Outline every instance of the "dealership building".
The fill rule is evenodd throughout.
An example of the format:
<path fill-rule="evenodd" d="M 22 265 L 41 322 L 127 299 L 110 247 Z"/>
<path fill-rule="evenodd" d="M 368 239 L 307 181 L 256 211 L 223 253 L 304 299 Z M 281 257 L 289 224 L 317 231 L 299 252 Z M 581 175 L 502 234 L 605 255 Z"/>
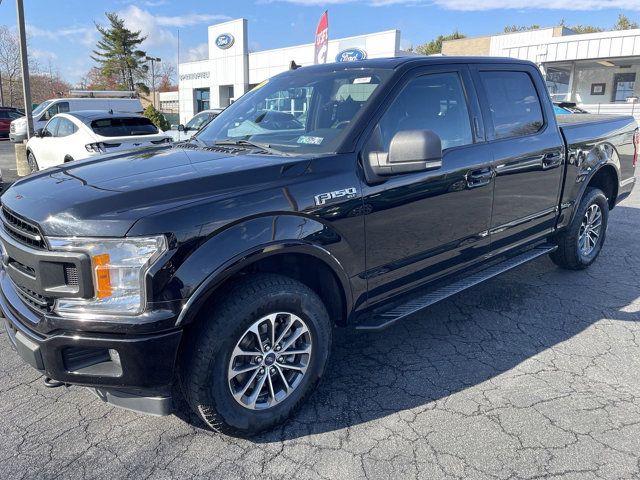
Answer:
<path fill-rule="evenodd" d="M 548 88 L 554 100 L 576 102 L 589 112 L 632 114 L 640 121 L 640 29 L 579 34 L 567 28 L 560 26 L 529 31 L 454 40 L 443 42 L 443 55 L 477 55 L 500 56 L 529 60 L 537 64 L 545 76 Z"/>
<path fill-rule="evenodd" d="M 269 50 L 254 52 L 249 51 L 247 19 L 237 19 L 208 27 L 208 58 L 200 61 L 180 63 L 178 68 L 179 84 L 179 93 L 160 94 L 161 110 L 164 105 L 174 107 L 178 103 L 181 122 L 185 122 L 196 113 L 205 109 L 229 106 L 232 101 L 263 81 L 277 74 L 289 69 L 292 61 L 301 66 L 313 65 L 314 53 L 314 43 Z M 332 40 L 328 44 L 328 61 L 351 61 L 367 58 L 393 57 L 403 54 L 400 50 L 400 33 L 397 29 L 369 34 Z M 310 28 L 310 37 L 313 38 L 313 32 Z"/>

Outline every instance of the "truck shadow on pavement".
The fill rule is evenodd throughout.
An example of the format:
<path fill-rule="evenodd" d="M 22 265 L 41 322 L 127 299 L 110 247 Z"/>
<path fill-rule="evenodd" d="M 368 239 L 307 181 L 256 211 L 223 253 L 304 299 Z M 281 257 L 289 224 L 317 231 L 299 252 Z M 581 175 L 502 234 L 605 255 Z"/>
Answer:
<path fill-rule="evenodd" d="M 607 241 L 600 257 L 588 270 L 576 272 L 561 270 L 544 257 L 440 303 L 380 333 L 360 333 L 350 329 L 336 329 L 331 359 L 323 382 L 301 410 L 283 426 L 252 438 L 257 443 L 274 442 L 343 429 L 408 410 L 407 417 L 449 401 L 451 395 L 478 386 L 466 400 L 477 409 L 491 404 L 491 392 L 497 388 L 494 382 L 501 374 L 519 378 L 518 385 L 528 390 L 521 393 L 535 398 L 535 371 L 559 368 L 553 359 L 559 355 L 569 361 L 599 354 L 598 344 L 590 350 L 578 340 L 566 342 L 599 322 L 640 321 L 640 258 L 629 240 L 635 238 L 640 220 L 640 209 L 619 206 L 611 213 Z M 182 400 L 177 399 L 176 414 L 196 427 L 206 428 Z"/>

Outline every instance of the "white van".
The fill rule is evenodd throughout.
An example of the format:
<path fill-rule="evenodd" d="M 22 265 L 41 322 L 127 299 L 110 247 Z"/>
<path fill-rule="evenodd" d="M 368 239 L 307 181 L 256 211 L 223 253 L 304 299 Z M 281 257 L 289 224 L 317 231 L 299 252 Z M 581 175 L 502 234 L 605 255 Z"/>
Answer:
<path fill-rule="evenodd" d="M 34 131 L 45 126 L 45 125 L 56 113 L 62 113 L 89 110 L 100 110 L 127 113 L 143 113 L 143 108 L 139 98 L 61 98 L 44 101 L 33 110 L 32 114 Z M 27 138 L 27 124 L 26 117 L 21 117 L 11 122 L 9 135 L 12 142 L 21 142 Z"/>

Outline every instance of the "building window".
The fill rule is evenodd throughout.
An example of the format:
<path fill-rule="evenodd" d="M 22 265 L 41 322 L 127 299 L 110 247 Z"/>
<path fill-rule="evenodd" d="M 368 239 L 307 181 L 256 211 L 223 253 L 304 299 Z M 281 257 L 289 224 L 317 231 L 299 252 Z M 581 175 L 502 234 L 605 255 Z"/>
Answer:
<path fill-rule="evenodd" d="M 210 90 L 211 89 L 207 88 L 194 89 L 195 95 L 195 104 L 196 109 L 195 113 L 198 113 L 204 110 L 210 109 Z"/>
<path fill-rule="evenodd" d="M 553 101 L 565 101 L 570 100 L 571 65 L 555 65 L 546 67 L 546 84 Z"/>
<path fill-rule="evenodd" d="M 635 81 L 636 75 L 635 73 L 618 73 L 614 75 L 614 83 L 613 102 L 626 102 L 628 98 L 634 96 Z"/>

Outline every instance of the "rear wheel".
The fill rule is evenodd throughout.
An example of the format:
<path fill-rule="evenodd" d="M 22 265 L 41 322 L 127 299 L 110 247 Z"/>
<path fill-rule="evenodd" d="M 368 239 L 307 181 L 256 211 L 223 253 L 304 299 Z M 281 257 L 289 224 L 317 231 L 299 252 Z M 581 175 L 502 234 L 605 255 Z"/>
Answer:
<path fill-rule="evenodd" d="M 29 152 L 27 158 L 28 165 L 30 173 L 34 173 L 38 171 L 39 171 L 39 169 L 36 158 L 32 152 Z"/>
<path fill-rule="evenodd" d="M 272 274 L 260 274 L 248 277 L 234 285 L 225 295 L 224 299 L 199 319 L 187 338 L 180 370 L 181 384 L 189 405 L 212 429 L 234 435 L 247 435 L 274 427 L 289 418 L 311 393 L 324 372 L 331 346 L 331 326 L 327 312 L 320 298 L 308 287 L 290 278 Z"/>
<path fill-rule="evenodd" d="M 598 256 L 604 243 L 608 221 L 609 205 L 606 197 L 600 189 L 590 187 L 585 193 L 571 224 L 557 236 L 558 249 L 551 254 L 551 258 L 555 263 L 563 268 L 575 270 L 584 269 L 593 263 Z"/>

